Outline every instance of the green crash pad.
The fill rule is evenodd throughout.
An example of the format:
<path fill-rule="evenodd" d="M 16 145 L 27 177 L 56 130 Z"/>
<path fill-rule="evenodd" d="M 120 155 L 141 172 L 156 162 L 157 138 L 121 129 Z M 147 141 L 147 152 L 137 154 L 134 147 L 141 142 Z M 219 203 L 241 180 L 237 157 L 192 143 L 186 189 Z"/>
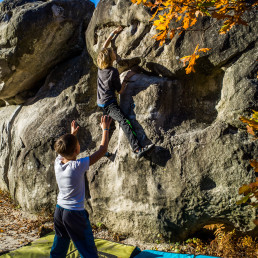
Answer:
<path fill-rule="evenodd" d="M 0 256 L 2 257 L 0 258 L 8 258 L 12 257 L 23 258 L 46 258 L 50 256 L 49 254 L 52 246 L 55 234 L 54 231 L 46 236 L 39 239 L 26 246 L 20 248 L 16 250 Z"/>
<path fill-rule="evenodd" d="M 54 231 L 46 236 L 39 239 L 35 241 L 28 245 L 3 255 L 1 255 L 1 258 L 8 258 L 12 257 L 19 258 L 49 258 L 50 251 L 53 243 L 54 237 Z M 95 239 L 95 243 L 97 248 L 99 257 L 102 258 L 131 258 L 135 256 L 140 253 L 140 249 L 137 247 L 120 244 L 113 242 L 101 239 Z M 74 246 L 72 240 L 67 253 L 67 258 L 75 258 L 80 257 L 78 252 Z"/>
<path fill-rule="evenodd" d="M 101 239 L 95 239 L 95 243 L 98 251 L 99 258 L 132 258 L 136 256 L 136 255 L 140 253 L 140 249 L 138 247 L 126 245 L 121 244 Z M 68 252 L 66 257 L 69 258 L 75 258 L 80 257 L 79 254 L 72 241 L 71 241 Z"/>

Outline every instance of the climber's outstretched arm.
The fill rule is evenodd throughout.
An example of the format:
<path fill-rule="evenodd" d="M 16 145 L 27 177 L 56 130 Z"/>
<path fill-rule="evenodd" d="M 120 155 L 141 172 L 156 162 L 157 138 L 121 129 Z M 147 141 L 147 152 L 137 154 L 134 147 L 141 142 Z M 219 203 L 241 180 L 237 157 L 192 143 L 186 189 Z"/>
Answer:
<path fill-rule="evenodd" d="M 106 152 L 107 152 L 109 140 L 109 130 L 112 119 L 111 117 L 105 115 L 101 117 L 101 121 L 100 125 L 102 129 L 102 138 L 100 146 L 98 150 L 91 155 L 90 156 L 89 158 L 90 162 L 90 166 L 97 162 L 101 157 L 103 157 Z"/>
<path fill-rule="evenodd" d="M 107 48 L 109 45 L 111 41 L 115 34 L 116 34 L 120 33 L 123 29 L 124 28 L 120 26 L 117 28 L 112 32 L 111 33 L 105 42 L 103 46 L 103 48 Z"/>

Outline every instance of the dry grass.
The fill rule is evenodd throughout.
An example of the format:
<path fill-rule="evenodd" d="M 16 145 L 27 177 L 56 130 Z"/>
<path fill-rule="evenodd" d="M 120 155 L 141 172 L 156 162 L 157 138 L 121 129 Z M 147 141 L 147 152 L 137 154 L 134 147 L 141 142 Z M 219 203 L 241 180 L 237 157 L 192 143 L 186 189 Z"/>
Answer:
<path fill-rule="evenodd" d="M 19 206 L 13 201 L 10 195 L 6 192 L 0 190 L 0 211 L 1 209 L 0 218 L 0 254 L 16 249 L 29 243 L 35 240 L 44 234 L 49 232 L 53 230 L 53 219 L 51 216 L 47 216 L 43 213 L 33 216 L 23 212 Z"/>

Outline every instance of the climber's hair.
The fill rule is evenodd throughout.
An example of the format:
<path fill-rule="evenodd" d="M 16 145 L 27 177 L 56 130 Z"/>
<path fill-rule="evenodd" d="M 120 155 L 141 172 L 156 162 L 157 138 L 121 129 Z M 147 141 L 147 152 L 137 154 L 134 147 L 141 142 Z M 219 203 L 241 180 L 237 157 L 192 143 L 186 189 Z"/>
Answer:
<path fill-rule="evenodd" d="M 66 158 L 68 158 L 72 157 L 76 149 L 77 145 L 77 141 L 78 141 L 76 136 L 72 134 L 66 134 L 62 136 L 55 142 L 54 147 L 55 151 L 62 156 Z"/>
<path fill-rule="evenodd" d="M 100 69 L 106 69 L 108 67 L 112 66 L 112 52 L 113 52 L 112 48 L 104 48 L 99 52 L 97 60 L 97 64 Z"/>

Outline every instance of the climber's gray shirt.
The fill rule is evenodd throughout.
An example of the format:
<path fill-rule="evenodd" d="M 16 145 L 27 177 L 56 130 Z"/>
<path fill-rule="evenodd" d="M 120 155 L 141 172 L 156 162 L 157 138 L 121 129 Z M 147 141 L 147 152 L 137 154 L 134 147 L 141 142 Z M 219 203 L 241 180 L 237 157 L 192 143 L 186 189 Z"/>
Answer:
<path fill-rule="evenodd" d="M 121 89 L 121 84 L 118 70 L 113 67 L 109 67 L 105 69 L 98 69 L 97 90 L 97 102 L 98 106 L 103 107 L 105 107 L 112 103 L 116 101 L 115 91 L 119 92 Z"/>
<path fill-rule="evenodd" d="M 66 163 L 62 163 L 62 156 L 58 155 L 55 161 L 55 172 L 57 183 L 59 188 L 59 192 L 57 200 L 57 204 L 66 209 L 73 210 L 84 210 L 85 186 L 85 181 L 84 176 L 85 172 L 89 169 L 89 157 L 82 158 L 77 160 L 72 160 Z"/>

